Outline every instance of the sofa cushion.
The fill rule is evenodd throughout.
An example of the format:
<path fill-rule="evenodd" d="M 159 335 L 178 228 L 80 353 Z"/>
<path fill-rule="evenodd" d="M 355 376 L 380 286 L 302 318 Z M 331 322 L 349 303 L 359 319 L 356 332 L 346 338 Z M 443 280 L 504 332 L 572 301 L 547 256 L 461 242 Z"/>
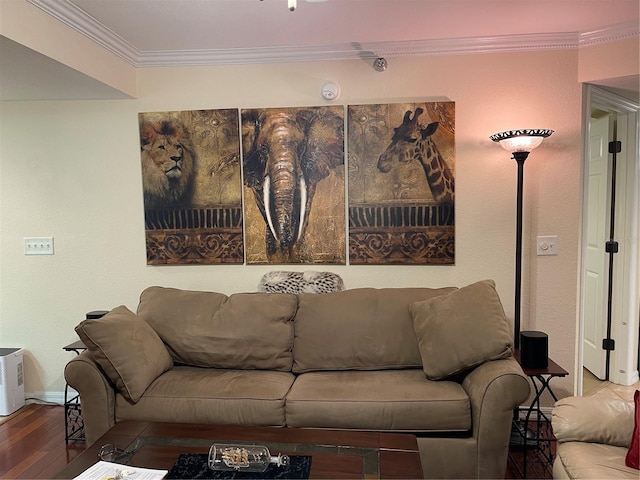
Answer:
<path fill-rule="evenodd" d="M 101 318 L 82 321 L 75 329 L 79 336 L 102 369 L 122 394 L 131 401 L 136 402 L 157 377 L 172 367 L 173 362 L 161 339 L 149 325 L 124 306 L 119 306 Z"/>
<path fill-rule="evenodd" d="M 295 332 L 293 350 L 294 361 L 293 372 L 336 370 L 368 370 L 413 368 L 422 366 L 417 342 L 408 308 L 411 303 L 453 292 L 456 288 L 389 288 L 385 289 L 361 288 L 317 295 L 311 294 L 298 294 L 298 311 L 294 320 Z"/>
<path fill-rule="evenodd" d="M 285 397 L 295 379 L 293 373 L 258 370 L 229 370 L 183 366 L 177 366 L 157 378 L 137 403 L 133 404 L 120 395 L 116 395 L 116 422 L 124 419 L 165 422 L 248 425 L 285 426 Z"/>
<path fill-rule="evenodd" d="M 295 295 L 287 294 L 243 293 L 227 296 L 221 293 L 192 291 L 158 287 L 150 287 L 143 291 L 137 313 L 152 326 L 166 344 L 174 360 L 183 364 L 228 369 L 256 369 L 286 371 L 291 371 L 293 328 L 291 321 L 296 312 L 297 300 Z"/>
<path fill-rule="evenodd" d="M 471 427 L 470 400 L 461 385 L 454 382 L 434 382 L 426 380 L 422 369 L 405 369 L 401 370 L 367 371 L 312 372 L 299 375 L 286 399 L 286 410 L 287 426 L 295 427 L 339 428 L 377 430 L 453 432 L 468 431 Z"/>
<path fill-rule="evenodd" d="M 410 307 L 415 333 L 418 339 L 420 353 L 425 374 L 430 380 L 438 380 L 464 371 L 487 361 L 506 357 L 512 355 L 512 342 L 511 331 L 493 281 L 485 280 L 462 288 L 448 295 L 414 303 Z"/>
<path fill-rule="evenodd" d="M 555 478 L 588 479 L 598 480 L 605 479 L 638 479 L 638 470 L 633 469 L 625 466 L 625 457 L 627 448 L 597 443 L 577 442 L 566 442 L 557 444 L 557 453 L 553 468 Z"/>

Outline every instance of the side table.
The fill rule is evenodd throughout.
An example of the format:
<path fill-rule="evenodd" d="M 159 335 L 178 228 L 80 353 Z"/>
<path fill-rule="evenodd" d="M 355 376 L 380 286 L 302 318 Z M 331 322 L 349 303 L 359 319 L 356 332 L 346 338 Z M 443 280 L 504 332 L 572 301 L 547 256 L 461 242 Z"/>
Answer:
<path fill-rule="evenodd" d="M 64 402 L 65 426 L 65 442 L 68 444 L 70 440 L 84 440 L 84 423 L 81 414 L 81 407 L 79 394 L 70 394 L 68 384 L 65 383 Z M 83 342 L 79 340 L 62 348 L 66 351 L 74 352 L 78 355 L 87 348 Z"/>
<path fill-rule="evenodd" d="M 520 350 L 514 351 L 514 357 L 522 367 L 524 374 L 530 378 L 534 387 L 535 395 L 529 406 L 519 407 L 514 413 L 514 421 L 513 430 L 517 444 L 523 450 L 523 462 L 522 469 L 514 465 L 523 478 L 527 478 L 528 449 L 534 450 L 538 453 L 537 458 L 543 462 L 545 468 L 551 469 L 554 457 L 554 450 L 551 445 L 555 442 L 551 429 L 551 421 L 543 411 L 540 404 L 541 397 L 546 390 L 556 402 L 558 399 L 551 387 L 550 383 L 553 378 L 566 376 L 570 374 L 549 357 L 547 369 L 534 369 L 522 366 L 520 356 Z M 514 446 L 514 438 L 512 434 L 512 446 Z"/>
<path fill-rule="evenodd" d="M 84 423 L 81 414 L 81 406 L 80 397 L 77 393 L 70 397 L 69 386 L 65 382 L 65 397 L 64 402 L 65 424 L 65 441 L 68 445 L 69 440 L 84 440 Z M 62 348 L 66 351 L 73 351 L 78 355 L 88 348 L 81 340 L 78 340 Z M 101 318 L 109 312 L 106 310 L 97 310 L 86 313 L 86 320 Z"/>

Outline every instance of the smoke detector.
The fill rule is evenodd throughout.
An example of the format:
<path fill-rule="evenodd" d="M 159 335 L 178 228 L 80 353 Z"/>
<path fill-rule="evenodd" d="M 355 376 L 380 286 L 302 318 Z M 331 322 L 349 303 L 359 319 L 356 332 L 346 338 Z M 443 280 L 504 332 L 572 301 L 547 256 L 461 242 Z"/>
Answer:
<path fill-rule="evenodd" d="M 339 85 L 334 82 L 329 81 L 324 84 L 321 89 L 321 95 L 325 100 L 332 101 L 337 99 L 340 95 L 340 89 Z"/>

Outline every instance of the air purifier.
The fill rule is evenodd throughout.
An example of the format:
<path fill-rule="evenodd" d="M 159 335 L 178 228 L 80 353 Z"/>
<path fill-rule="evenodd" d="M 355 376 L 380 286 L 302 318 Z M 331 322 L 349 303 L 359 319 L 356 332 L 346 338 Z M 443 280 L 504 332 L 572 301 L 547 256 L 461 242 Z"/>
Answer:
<path fill-rule="evenodd" d="M 11 414 L 20 408 L 25 405 L 24 384 L 23 355 L 23 349 L 19 348 L 0 348 L 0 416 L 6 416 Z"/>

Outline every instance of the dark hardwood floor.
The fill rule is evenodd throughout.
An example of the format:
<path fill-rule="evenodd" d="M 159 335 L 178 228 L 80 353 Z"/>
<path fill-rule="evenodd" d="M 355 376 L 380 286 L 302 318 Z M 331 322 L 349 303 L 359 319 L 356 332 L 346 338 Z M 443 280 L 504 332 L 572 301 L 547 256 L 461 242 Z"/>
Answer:
<path fill-rule="evenodd" d="M 45 479 L 52 478 L 69 462 L 85 449 L 85 441 L 73 441 L 66 445 L 65 440 L 64 411 L 63 406 L 29 404 L 8 417 L 0 417 L 0 479 Z M 551 479 L 551 472 L 536 460 L 535 454 L 529 452 L 527 476 L 531 478 Z M 522 452 L 514 449 L 510 454 L 505 479 L 521 478 L 518 472 L 522 465 Z"/>
<path fill-rule="evenodd" d="M 63 406 L 58 406 L 35 404 L 29 404 L 8 417 L 0 417 L 0 479 L 6 479 L 53 478 L 67 463 L 84 450 L 85 446 L 84 442 L 72 442 L 66 446 L 65 439 L 64 412 Z"/>

